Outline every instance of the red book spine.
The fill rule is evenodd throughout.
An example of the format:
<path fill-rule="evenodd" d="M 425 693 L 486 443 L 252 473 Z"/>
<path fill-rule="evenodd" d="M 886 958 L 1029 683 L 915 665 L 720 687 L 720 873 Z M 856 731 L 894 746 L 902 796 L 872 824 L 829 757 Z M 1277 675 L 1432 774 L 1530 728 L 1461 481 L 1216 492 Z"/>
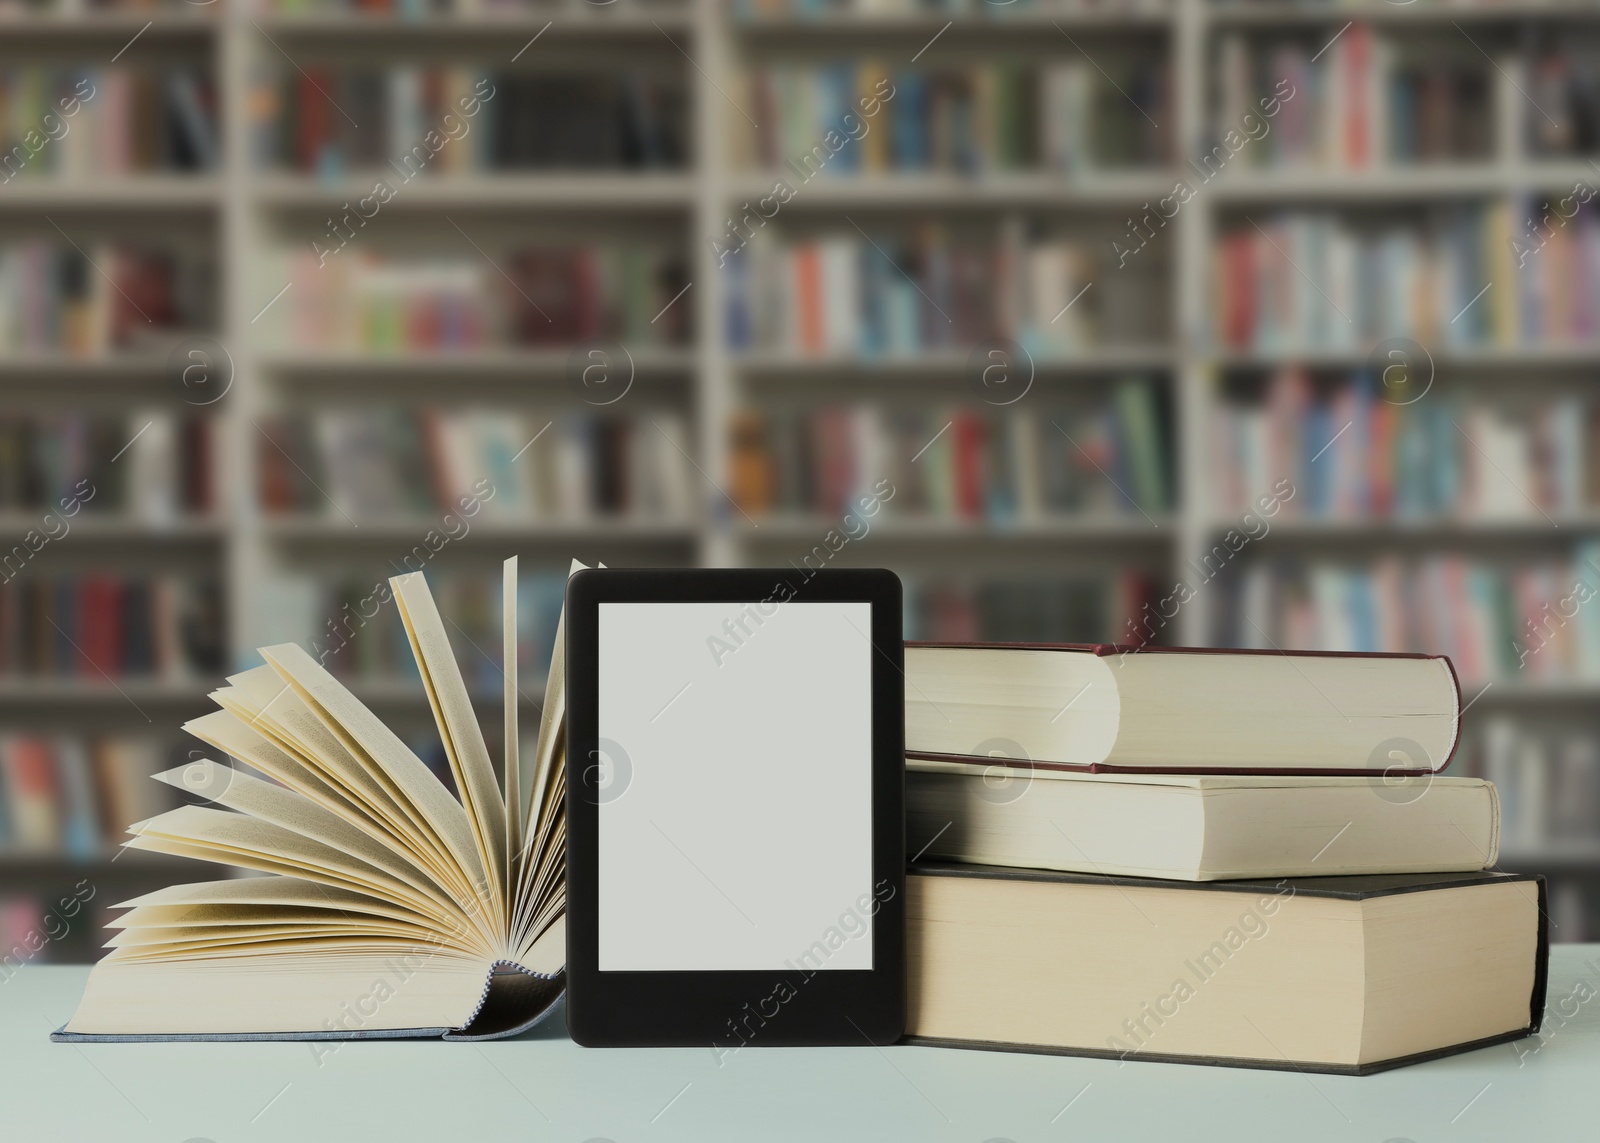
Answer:
<path fill-rule="evenodd" d="M 198 416 L 187 419 L 181 426 L 185 442 L 183 484 L 184 508 L 193 514 L 206 515 L 214 510 L 214 473 L 212 440 L 213 422 L 209 417 Z"/>
<path fill-rule="evenodd" d="M 795 276 L 795 294 L 799 343 L 804 352 L 819 353 L 824 345 L 823 312 L 820 254 L 815 244 L 798 244 L 793 253 Z"/>
<path fill-rule="evenodd" d="M 293 506 L 290 495 L 286 464 L 279 446 L 286 446 L 288 433 L 282 431 L 283 421 L 267 421 L 263 426 L 263 432 L 258 440 L 257 455 L 262 504 L 267 513 L 273 514 L 289 511 Z"/>
<path fill-rule="evenodd" d="M 435 409 L 427 409 L 421 415 L 421 427 L 425 445 L 428 466 L 436 503 L 444 507 L 447 511 L 455 508 L 454 498 L 457 493 L 451 484 L 451 474 L 447 455 L 441 414 Z"/>
<path fill-rule="evenodd" d="M 119 585 L 108 577 L 85 578 L 80 589 L 79 613 L 81 626 L 80 635 L 83 658 L 82 673 L 91 678 L 116 677 L 120 663 Z"/>
<path fill-rule="evenodd" d="M 402 336 L 410 348 L 425 350 L 434 350 L 440 345 L 442 319 L 441 308 L 445 303 L 438 297 L 424 294 L 411 298 L 403 304 L 406 312 L 405 329 Z"/>
<path fill-rule="evenodd" d="M 982 516 L 984 504 L 984 427 L 980 419 L 971 413 L 958 414 L 953 426 L 956 505 L 960 516 L 970 518 Z"/>
<path fill-rule="evenodd" d="M 593 247 L 576 250 L 570 264 L 572 277 L 571 285 L 576 311 L 577 340 L 586 340 L 599 337 L 602 333 L 602 299 L 600 295 L 600 277 L 598 263 L 598 253 Z"/>
<path fill-rule="evenodd" d="M 296 101 L 299 111 L 299 121 L 297 135 L 297 164 L 302 171 L 315 171 L 330 135 L 330 107 L 325 94 L 333 80 L 327 68 L 314 67 L 300 72 Z"/>
<path fill-rule="evenodd" d="M 1368 25 L 1357 23 L 1350 28 L 1349 39 L 1343 58 L 1346 65 L 1345 97 L 1347 101 L 1345 123 L 1346 134 L 1345 145 L 1347 160 L 1353 166 L 1366 166 L 1371 160 L 1372 129 L 1370 120 L 1374 110 L 1370 105 L 1369 72 L 1372 60 L 1371 33 Z"/>
<path fill-rule="evenodd" d="M 852 488 L 853 466 L 850 450 L 850 426 L 847 412 L 837 408 L 819 410 L 814 421 L 819 462 L 818 503 L 816 507 L 825 513 L 834 513 L 843 509 Z"/>
<path fill-rule="evenodd" d="M 1395 477 L 1395 440 L 1400 413 L 1397 407 L 1386 401 L 1378 401 L 1372 406 L 1369 461 L 1370 465 L 1370 511 L 1375 517 L 1384 518 L 1393 512 Z"/>
<path fill-rule="evenodd" d="M 10 770 L 13 825 L 27 821 L 30 836 L 26 839 L 35 844 L 59 843 L 59 838 L 52 839 L 44 834 L 59 829 L 59 804 L 54 777 L 53 761 L 48 741 L 33 737 L 17 737 L 10 743 Z"/>
<path fill-rule="evenodd" d="M 1252 270 L 1253 236 L 1246 233 L 1236 233 L 1225 239 L 1221 261 L 1221 285 L 1224 338 L 1228 345 L 1234 348 L 1248 348 L 1253 338 L 1254 316 L 1254 283 Z"/>

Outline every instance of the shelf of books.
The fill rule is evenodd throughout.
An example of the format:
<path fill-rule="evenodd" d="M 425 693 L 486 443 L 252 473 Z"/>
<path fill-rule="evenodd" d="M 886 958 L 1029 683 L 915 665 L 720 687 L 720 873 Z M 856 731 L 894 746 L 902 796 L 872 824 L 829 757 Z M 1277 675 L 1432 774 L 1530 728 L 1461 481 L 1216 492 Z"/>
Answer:
<path fill-rule="evenodd" d="M 1444 651 L 1453 657 L 1467 702 L 1482 712 L 1454 767 L 1495 780 L 1507 811 L 1501 858 L 1506 868 L 1550 871 L 1556 940 L 1594 937 L 1600 801 L 1586 786 L 1597 779 L 1593 615 L 1586 608 L 1599 582 L 1590 408 L 1596 352 L 1595 186 L 1595 5 L 1354 5 L 1236 4 L 1204 10 L 1208 129 L 1191 183 L 1217 192 L 1203 218 L 1206 368 L 1198 381 L 1208 445 L 1203 474 L 1210 515 L 1189 567 L 1219 588 L 1207 601 L 1208 639 L 1241 646 Z"/>
<path fill-rule="evenodd" d="M 742 561 L 809 568 L 888 563 L 903 575 L 908 638 L 1113 639 L 1131 623 L 1177 556 L 1177 347 L 1170 250 L 1110 274 L 1106 235 L 1120 232 L 1125 214 L 1169 190 L 1177 146 L 1156 126 L 1171 110 L 1173 29 L 1168 5 L 819 4 L 736 2 L 715 30 L 730 83 L 719 111 L 725 186 L 709 266 L 725 289 L 715 317 L 719 369 L 709 370 L 726 410 L 723 468 L 732 511 L 723 514 Z"/>
<path fill-rule="evenodd" d="M 37 927 L 37 910 L 88 877 L 102 903 L 145 886 L 143 853 L 110 861 L 150 773 L 188 758 L 178 724 L 262 643 L 300 641 L 439 764 L 422 691 L 383 585 L 396 571 L 427 570 L 488 727 L 498 726 L 497 560 L 522 556 L 528 710 L 566 563 L 891 566 L 904 578 L 909 636 L 1437 650 L 1453 656 L 1478 723 L 1455 765 L 1501 784 L 1507 867 L 1551 873 L 1557 940 L 1600 932 L 1600 600 L 1600 411 L 1590 383 L 1600 346 L 1600 4 L 971 0 L 248 0 L 235 4 L 22 0 L 0 17 L 0 678 L 0 939 Z M 89 931 L 40 955 L 89 956 Z"/>

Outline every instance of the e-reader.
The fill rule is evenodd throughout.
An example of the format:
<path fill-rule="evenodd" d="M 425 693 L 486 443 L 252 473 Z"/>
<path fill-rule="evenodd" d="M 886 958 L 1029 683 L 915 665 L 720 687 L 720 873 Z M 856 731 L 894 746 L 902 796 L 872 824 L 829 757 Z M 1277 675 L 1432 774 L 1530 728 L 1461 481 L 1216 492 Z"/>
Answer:
<path fill-rule="evenodd" d="M 787 568 L 764 570 L 584 570 L 569 579 L 566 599 L 568 1024 L 574 1040 L 588 1046 L 704 1046 L 722 1055 L 758 1045 L 890 1044 L 903 1034 L 905 997 L 902 590 L 888 570 Z"/>

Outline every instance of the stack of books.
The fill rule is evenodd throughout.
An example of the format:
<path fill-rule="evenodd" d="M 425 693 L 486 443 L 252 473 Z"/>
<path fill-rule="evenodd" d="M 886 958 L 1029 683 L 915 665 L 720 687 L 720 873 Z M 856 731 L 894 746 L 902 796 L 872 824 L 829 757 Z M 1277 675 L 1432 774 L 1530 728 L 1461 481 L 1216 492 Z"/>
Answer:
<path fill-rule="evenodd" d="M 1030 644 L 909 644 L 907 655 L 908 1034 L 922 1041 L 1003 1049 L 1363 1073 L 1520 1037 L 1537 1030 L 1543 1008 L 1548 941 L 1544 878 L 1491 872 L 1499 846 L 1499 803 L 1491 782 L 1438 776 L 1459 742 L 1462 699 L 1452 666 L 1444 657 Z"/>

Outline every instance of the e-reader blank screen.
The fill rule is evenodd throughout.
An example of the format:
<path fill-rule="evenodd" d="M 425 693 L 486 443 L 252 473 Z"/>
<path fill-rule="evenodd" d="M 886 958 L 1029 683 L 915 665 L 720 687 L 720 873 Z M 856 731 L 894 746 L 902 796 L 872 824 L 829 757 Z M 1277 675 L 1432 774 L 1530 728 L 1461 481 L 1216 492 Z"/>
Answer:
<path fill-rule="evenodd" d="M 864 602 L 780 602 L 775 598 L 760 602 L 603 602 L 598 605 L 598 819 L 598 967 L 600 971 L 696 971 L 781 970 L 806 955 L 808 966 L 832 970 L 872 970 L 872 606 Z"/>

